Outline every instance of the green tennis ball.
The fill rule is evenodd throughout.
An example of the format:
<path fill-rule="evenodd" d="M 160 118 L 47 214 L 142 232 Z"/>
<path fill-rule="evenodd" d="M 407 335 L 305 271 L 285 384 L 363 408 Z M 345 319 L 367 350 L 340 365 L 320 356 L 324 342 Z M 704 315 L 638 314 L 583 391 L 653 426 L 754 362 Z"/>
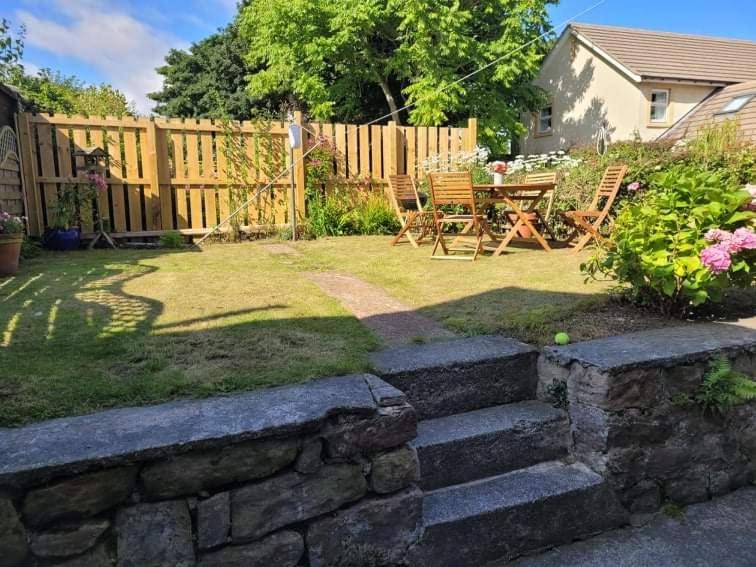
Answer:
<path fill-rule="evenodd" d="M 554 342 L 558 345 L 565 345 L 569 344 L 571 340 L 569 336 L 566 332 L 560 332 L 556 334 L 554 338 Z"/>

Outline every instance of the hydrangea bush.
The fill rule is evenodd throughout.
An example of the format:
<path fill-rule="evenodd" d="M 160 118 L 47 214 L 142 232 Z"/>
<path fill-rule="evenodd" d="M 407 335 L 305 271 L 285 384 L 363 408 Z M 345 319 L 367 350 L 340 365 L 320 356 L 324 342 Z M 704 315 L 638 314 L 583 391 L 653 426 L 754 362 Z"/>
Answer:
<path fill-rule="evenodd" d="M 621 206 L 607 251 L 583 266 L 592 278 L 601 274 L 616 279 L 637 301 L 659 307 L 664 313 L 684 313 L 692 307 L 719 300 L 724 290 L 734 286 L 746 287 L 753 284 L 756 240 L 752 227 L 756 213 L 749 209 L 753 198 L 750 193 L 721 174 L 713 173 L 691 165 L 679 165 L 666 172 L 652 176 L 648 190 L 638 191 Z"/>
<path fill-rule="evenodd" d="M 0 234 L 18 234 L 24 232 L 24 222 L 22 217 L 11 215 L 6 212 L 0 211 Z"/>

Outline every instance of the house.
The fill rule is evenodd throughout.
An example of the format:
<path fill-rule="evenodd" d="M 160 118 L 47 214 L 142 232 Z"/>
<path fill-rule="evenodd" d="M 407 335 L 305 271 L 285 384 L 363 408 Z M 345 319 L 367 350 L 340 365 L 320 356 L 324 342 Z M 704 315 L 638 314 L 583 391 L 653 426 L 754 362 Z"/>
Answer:
<path fill-rule="evenodd" d="M 549 101 L 539 112 L 525 116 L 527 132 L 521 141 L 521 151 L 526 154 L 541 153 L 595 143 L 602 126 L 609 141 L 639 139 L 645 141 L 657 140 L 674 131 L 683 136 L 693 131 L 708 117 L 741 114 L 750 118 L 755 102 L 752 98 L 729 102 L 738 94 L 746 95 L 754 89 L 756 78 L 756 42 L 587 24 L 572 24 L 566 28 L 544 61 L 535 82 L 548 93 Z"/>

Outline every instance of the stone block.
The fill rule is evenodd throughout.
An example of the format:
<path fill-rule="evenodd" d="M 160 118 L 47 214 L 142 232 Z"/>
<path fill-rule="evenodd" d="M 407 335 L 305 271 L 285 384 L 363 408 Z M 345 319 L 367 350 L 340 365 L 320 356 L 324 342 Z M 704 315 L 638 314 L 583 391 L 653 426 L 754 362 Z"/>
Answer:
<path fill-rule="evenodd" d="M 11 567 L 22 564 L 28 553 L 25 529 L 19 519 L 13 503 L 7 498 L 0 497 L 0 557 L 4 563 Z"/>
<path fill-rule="evenodd" d="M 197 506 L 197 521 L 198 547 L 201 549 L 207 549 L 219 546 L 226 543 L 230 534 L 230 492 L 223 492 L 206 499 L 198 501 Z"/>
<path fill-rule="evenodd" d="M 334 565 L 401 565 L 408 554 L 408 550 L 418 542 L 422 534 L 422 492 L 416 488 L 411 488 L 391 496 L 364 500 L 331 516 L 317 520 L 308 527 L 307 538 L 310 567 L 326 567 Z"/>
<path fill-rule="evenodd" d="M 95 545 L 100 537 L 110 526 L 110 522 L 106 519 L 96 519 L 52 531 L 41 532 L 32 534 L 30 547 L 33 554 L 39 557 L 68 557 L 81 554 Z"/>
<path fill-rule="evenodd" d="M 271 475 L 294 461 L 297 454 L 297 441 L 294 437 L 287 439 L 268 439 L 233 445 L 217 450 L 190 453 L 159 461 L 146 467 L 141 475 L 146 495 L 152 499 L 167 499 L 213 489 L 229 484 L 259 479 Z"/>
<path fill-rule="evenodd" d="M 322 459 L 323 445 L 322 439 L 316 438 L 305 441 L 302 450 L 299 454 L 295 463 L 295 470 L 300 473 L 307 474 L 315 472 L 321 467 L 323 463 Z"/>
<path fill-rule="evenodd" d="M 118 510 L 116 517 L 118 567 L 142 567 L 155 565 L 188 566 L 194 565 L 195 559 L 192 537 L 191 517 L 185 500 L 177 500 L 154 503 L 145 503 Z"/>
<path fill-rule="evenodd" d="M 233 490 L 231 494 L 232 526 L 232 537 L 234 541 L 254 540 L 279 528 L 309 519 L 334 510 L 347 503 L 360 499 L 367 492 L 367 483 L 359 465 L 345 464 L 333 464 L 324 466 L 313 474 L 305 475 L 294 472 L 288 472 L 262 482 Z"/>
<path fill-rule="evenodd" d="M 79 556 L 60 563 L 56 563 L 55 567 L 112 567 L 114 563 L 106 547 L 105 543 L 100 543 L 94 548 Z"/>
<path fill-rule="evenodd" d="M 304 553 L 304 544 L 302 536 L 298 533 L 293 531 L 280 531 L 254 543 L 243 545 L 229 546 L 202 556 L 198 563 L 198 567 L 295 567 Z"/>
<path fill-rule="evenodd" d="M 360 454 L 369 454 L 399 446 L 413 439 L 417 433 L 417 418 L 414 408 L 408 404 L 396 405 L 398 406 L 382 407 L 372 416 L 354 415 L 343 415 L 328 423 L 323 430 L 323 436 L 326 443 L 326 452 L 329 457 L 338 459 L 351 458 Z"/>
<path fill-rule="evenodd" d="M 401 448 L 374 456 L 372 462 L 370 481 L 370 485 L 373 491 L 380 494 L 392 493 L 402 489 L 419 480 L 419 464 L 416 450 L 412 447 L 406 445 Z"/>
<path fill-rule="evenodd" d="M 136 467 L 124 467 L 83 474 L 70 479 L 64 480 L 43 488 L 32 489 L 26 496 L 23 508 L 23 516 L 28 524 L 34 526 L 44 526 L 58 519 L 79 518 L 93 516 L 113 507 L 127 499 L 134 488 L 137 472 Z"/>

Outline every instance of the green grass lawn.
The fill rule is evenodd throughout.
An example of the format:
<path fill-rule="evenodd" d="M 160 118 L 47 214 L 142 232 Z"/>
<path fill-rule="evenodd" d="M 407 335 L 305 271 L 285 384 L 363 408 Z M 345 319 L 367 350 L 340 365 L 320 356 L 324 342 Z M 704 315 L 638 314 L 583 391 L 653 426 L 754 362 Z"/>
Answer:
<path fill-rule="evenodd" d="M 563 251 L 518 250 L 499 258 L 485 257 L 474 263 L 430 261 L 428 248 L 388 247 L 388 237 L 354 237 L 296 243 L 300 256 L 270 254 L 261 243 L 214 245 L 199 251 L 100 251 L 45 255 L 26 262 L 17 276 L 0 280 L 0 424 L 6 426 L 58 416 L 84 413 L 108 407 L 144 404 L 179 397 L 191 397 L 296 382 L 320 376 L 367 370 L 369 352 L 380 344 L 350 313 L 303 276 L 306 271 L 331 270 L 351 273 L 377 285 L 460 334 L 502 332 L 535 342 L 546 343 L 556 330 L 568 329 L 576 339 L 610 333 L 612 318 L 600 315 L 606 304 L 606 284 L 585 284 L 579 270 L 580 258 Z M 623 318 L 623 328 L 633 323 Z"/>

